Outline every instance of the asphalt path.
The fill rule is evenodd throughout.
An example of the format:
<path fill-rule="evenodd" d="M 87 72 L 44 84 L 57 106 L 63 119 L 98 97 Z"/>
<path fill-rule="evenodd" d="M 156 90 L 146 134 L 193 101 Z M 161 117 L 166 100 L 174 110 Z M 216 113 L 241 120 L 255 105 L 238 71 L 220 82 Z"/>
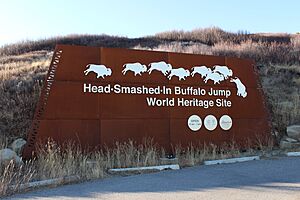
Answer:
<path fill-rule="evenodd" d="M 262 199 L 271 200 L 300 200 L 300 157 L 292 158 L 280 158 L 269 160 L 250 161 L 242 163 L 207 166 L 200 166 L 171 171 L 165 171 L 156 173 L 130 176 L 126 177 L 115 177 L 78 184 L 68 185 L 50 189 L 46 188 L 10 197 L 7 199 L 45 199 L 49 200 L 74 199 L 80 199 L 135 200 L 150 199 L 161 200 L 166 199 L 175 200 L 188 199 L 223 200 L 228 199 L 233 200 L 237 199 L 258 200 Z"/>

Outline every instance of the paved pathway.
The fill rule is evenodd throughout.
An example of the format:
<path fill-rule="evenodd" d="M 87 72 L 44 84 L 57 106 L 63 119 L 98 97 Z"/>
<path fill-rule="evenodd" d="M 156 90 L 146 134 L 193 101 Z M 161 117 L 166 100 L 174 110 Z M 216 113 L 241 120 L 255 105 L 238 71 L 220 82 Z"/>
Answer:
<path fill-rule="evenodd" d="M 174 171 L 166 171 L 158 173 L 131 176 L 127 177 L 116 177 L 79 184 L 69 185 L 51 189 L 43 189 L 28 193 L 16 195 L 8 199 L 45 199 L 49 200 L 72 199 L 86 199 L 129 200 L 156 199 L 160 200 L 165 199 L 175 200 L 188 199 L 223 200 L 228 199 L 233 200 L 237 199 L 258 200 L 262 199 L 275 200 L 300 200 L 300 157 L 296 158 L 284 158 L 269 160 L 252 161 L 243 163 L 209 166 L 201 166 Z"/>

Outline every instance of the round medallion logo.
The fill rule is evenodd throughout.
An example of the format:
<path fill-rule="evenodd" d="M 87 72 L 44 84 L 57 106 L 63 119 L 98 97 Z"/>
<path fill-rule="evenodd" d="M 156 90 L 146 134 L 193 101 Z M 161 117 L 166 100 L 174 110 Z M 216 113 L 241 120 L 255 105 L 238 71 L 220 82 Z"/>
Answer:
<path fill-rule="evenodd" d="M 207 130 L 212 131 L 215 129 L 216 129 L 218 123 L 216 117 L 212 115 L 207 115 L 204 120 L 204 125 Z"/>
<path fill-rule="evenodd" d="M 231 117 L 227 115 L 223 115 L 220 119 L 219 121 L 220 127 L 224 130 L 229 130 L 232 126 L 232 121 Z"/>
<path fill-rule="evenodd" d="M 197 131 L 201 128 L 202 124 L 202 122 L 201 118 L 197 115 L 191 115 L 188 119 L 188 127 L 193 131 Z"/>

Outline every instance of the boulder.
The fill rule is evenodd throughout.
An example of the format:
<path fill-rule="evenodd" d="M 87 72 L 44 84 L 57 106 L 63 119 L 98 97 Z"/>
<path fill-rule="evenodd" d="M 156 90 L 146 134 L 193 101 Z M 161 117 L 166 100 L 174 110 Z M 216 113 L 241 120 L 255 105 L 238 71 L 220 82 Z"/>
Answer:
<path fill-rule="evenodd" d="M 23 163 L 21 158 L 12 150 L 8 148 L 6 148 L 1 150 L 0 151 L 0 164 L 1 166 L 5 166 L 9 164 L 12 160 L 13 161 L 17 164 L 15 165 L 21 165 Z"/>
<path fill-rule="evenodd" d="M 288 126 L 287 129 L 287 133 L 288 137 L 295 139 L 299 141 L 300 141 L 300 125 L 290 125 L 292 126 Z"/>
<path fill-rule="evenodd" d="M 297 143 L 298 141 L 298 140 L 285 136 L 281 139 L 283 140 L 291 143 Z"/>
<path fill-rule="evenodd" d="M 14 141 L 13 142 L 11 145 L 12 150 L 18 154 L 16 155 L 19 155 L 20 156 L 24 147 L 26 143 L 26 141 L 24 139 L 20 138 L 19 138 Z"/>
<path fill-rule="evenodd" d="M 280 148 L 283 149 L 300 148 L 298 147 L 300 147 L 300 142 L 290 142 L 285 140 L 281 140 L 280 143 Z"/>

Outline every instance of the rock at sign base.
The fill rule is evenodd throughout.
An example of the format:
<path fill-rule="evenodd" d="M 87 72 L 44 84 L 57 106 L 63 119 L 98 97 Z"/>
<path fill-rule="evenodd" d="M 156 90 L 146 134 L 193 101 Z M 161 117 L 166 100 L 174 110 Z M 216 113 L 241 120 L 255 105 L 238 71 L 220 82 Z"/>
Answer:
<path fill-rule="evenodd" d="M 289 137 L 297 140 L 300 141 L 300 125 L 290 125 L 292 126 L 288 126 L 287 129 L 287 134 Z"/>
<path fill-rule="evenodd" d="M 18 139 L 16 139 L 11 145 L 12 150 L 18 154 L 16 155 L 21 155 L 22 150 L 24 147 L 26 143 L 26 141 L 24 139 L 20 138 Z"/>
<path fill-rule="evenodd" d="M 0 150 L 0 164 L 1 166 L 5 166 L 9 164 L 12 160 L 17 164 L 15 165 L 19 165 L 23 163 L 21 158 L 12 150 L 7 148 Z"/>
<path fill-rule="evenodd" d="M 300 147 L 300 142 L 290 142 L 285 140 L 281 140 L 280 143 L 280 148 L 283 149 L 287 149 L 296 148 Z"/>
<path fill-rule="evenodd" d="M 297 143 L 298 141 L 298 140 L 288 137 L 284 136 L 282 139 L 282 140 L 292 143 Z"/>

